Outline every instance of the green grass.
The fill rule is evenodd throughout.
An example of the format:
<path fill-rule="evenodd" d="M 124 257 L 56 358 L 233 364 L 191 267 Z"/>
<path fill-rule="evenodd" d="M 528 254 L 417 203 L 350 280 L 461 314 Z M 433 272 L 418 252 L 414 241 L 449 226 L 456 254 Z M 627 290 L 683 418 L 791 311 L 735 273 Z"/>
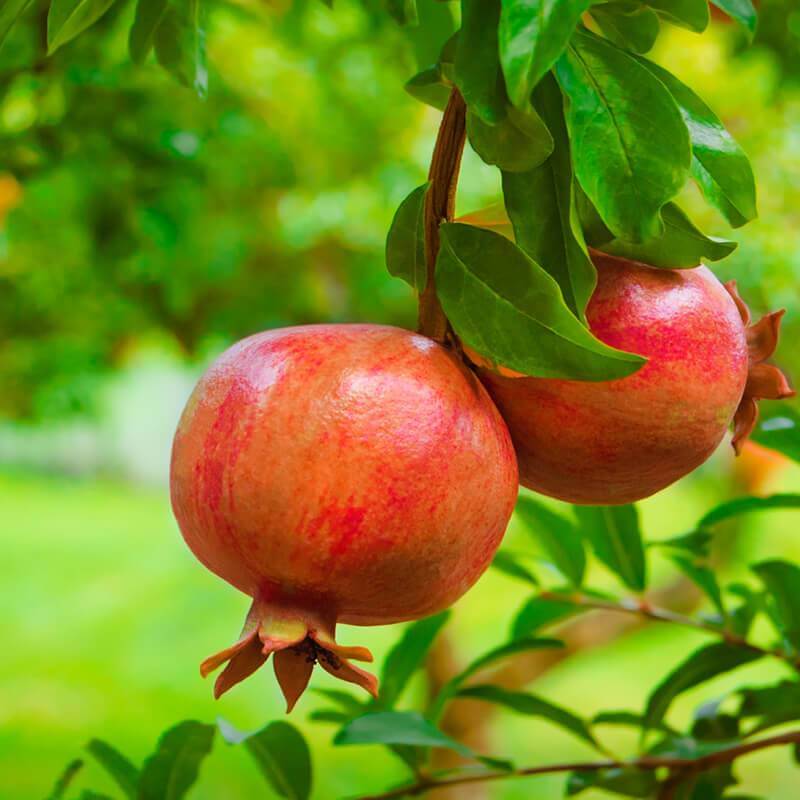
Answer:
<path fill-rule="evenodd" d="M 216 703 L 211 697 L 211 685 L 200 678 L 197 665 L 205 655 L 234 640 L 247 607 L 247 599 L 203 569 L 186 549 L 172 519 L 166 494 L 111 483 L 0 474 L 0 534 L 2 538 L 0 705 L 0 797 L 10 800 L 42 800 L 63 766 L 94 736 L 111 741 L 138 762 L 147 755 L 161 730 L 185 717 L 211 721 L 221 714 L 242 729 L 253 729 L 284 714 L 272 676 L 266 669 Z M 692 633 L 655 627 L 563 664 L 537 684 L 537 693 L 586 714 L 611 706 L 639 710 L 653 681 L 700 639 Z M 310 738 L 317 768 L 315 798 L 325 800 L 384 787 L 403 778 L 399 766 L 378 748 L 333 749 L 330 727 L 308 724 L 306 717 L 320 701 L 308 693 L 291 718 Z M 475 653 L 503 640 L 512 611 L 524 600 L 524 587 L 492 572 L 460 603 L 449 635 L 460 653 Z M 590 755 L 584 746 L 546 725 L 503 714 L 495 725 L 487 750 L 528 765 Z M 245 754 L 218 741 L 191 796 L 196 800 L 272 796 Z M 645 523 L 654 535 L 676 533 L 698 516 L 697 486 L 689 484 L 643 506 Z M 797 556 L 796 515 L 755 516 L 740 548 L 745 556 L 776 554 L 776 548 Z M 777 800 L 793 798 L 789 753 L 771 752 L 746 761 L 741 768 L 752 789 Z M 559 798 L 562 779 L 549 778 L 495 784 L 491 798 Z M 342 641 L 370 645 L 379 660 L 401 631 L 394 629 L 343 629 Z M 693 692 L 676 704 L 676 717 L 687 717 L 697 701 L 735 684 L 723 680 L 711 688 Z M 113 794 L 113 789 L 96 766 L 89 763 L 78 784 Z M 749 667 L 755 682 L 779 673 L 774 664 Z M 332 685 L 332 679 L 317 672 L 312 686 Z M 791 472 L 785 489 L 798 489 L 798 473 Z M 526 546 L 528 539 L 512 530 L 515 547 Z M 622 748 L 626 740 L 616 732 L 611 741 Z"/>

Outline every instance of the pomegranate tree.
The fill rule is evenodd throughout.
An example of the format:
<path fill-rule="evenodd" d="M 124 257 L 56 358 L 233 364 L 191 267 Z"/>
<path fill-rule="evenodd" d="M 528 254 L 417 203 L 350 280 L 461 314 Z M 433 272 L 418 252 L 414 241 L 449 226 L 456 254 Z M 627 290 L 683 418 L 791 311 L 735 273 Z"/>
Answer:
<path fill-rule="evenodd" d="M 253 599 L 240 640 L 202 662 L 203 676 L 228 662 L 215 685 L 216 697 L 250 675 L 272 655 L 276 675 L 290 710 L 306 687 L 315 663 L 335 676 L 377 693 L 377 679 L 351 662 L 373 660 L 367 648 L 340 645 L 335 638 L 336 624 L 374 625 L 419 618 L 449 606 L 473 584 L 489 564 L 501 540 L 517 495 L 517 466 L 507 428 L 480 382 L 451 352 L 422 335 L 378 325 L 319 325 L 275 330 L 251 336 L 226 351 L 203 376 L 186 406 L 174 442 L 171 472 L 172 505 L 186 541 L 201 563 Z"/>

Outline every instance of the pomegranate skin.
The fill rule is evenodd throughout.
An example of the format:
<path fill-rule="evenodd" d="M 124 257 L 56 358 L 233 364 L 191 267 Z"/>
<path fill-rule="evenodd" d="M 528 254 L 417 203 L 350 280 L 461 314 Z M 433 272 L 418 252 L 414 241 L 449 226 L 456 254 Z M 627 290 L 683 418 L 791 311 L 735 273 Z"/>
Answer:
<path fill-rule="evenodd" d="M 187 405 L 174 440 L 171 471 L 172 506 L 186 542 L 202 564 L 255 600 L 240 642 L 203 663 L 204 675 L 230 659 L 215 691 L 220 694 L 255 669 L 274 651 L 276 671 L 290 708 L 304 688 L 314 662 L 374 692 L 376 687 L 345 659 L 372 660 L 364 648 L 342 648 L 333 640 L 336 621 L 368 626 L 418 618 L 450 606 L 480 577 L 499 545 L 515 503 L 518 483 L 516 460 L 507 427 L 479 380 L 445 348 L 415 333 L 379 325 L 316 325 L 269 331 L 249 337 L 226 351 L 201 379 Z"/>
<path fill-rule="evenodd" d="M 518 457 L 521 484 L 538 492 L 573 503 L 605 505 L 629 503 L 659 491 L 702 464 L 719 445 L 742 398 L 748 376 L 748 349 L 743 319 L 727 288 L 705 267 L 676 271 L 658 269 L 597 253 L 592 257 L 598 269 L 598 284 L 587 308 L 587 320 L 594 335 L 609 345 L 648 357 L 648 361 L 639 371 L 623 379 L 596 383 L 549 379 L 505 377 L 484 369 L 479 374 L 509 426 Z"/>

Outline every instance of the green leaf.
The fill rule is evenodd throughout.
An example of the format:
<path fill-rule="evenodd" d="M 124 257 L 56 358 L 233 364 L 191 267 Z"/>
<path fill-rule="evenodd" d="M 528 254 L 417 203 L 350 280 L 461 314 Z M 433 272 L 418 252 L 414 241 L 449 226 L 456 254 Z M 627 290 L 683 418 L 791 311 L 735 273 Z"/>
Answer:
<path fill-rule="evenodd" d="M 562 0 L 558 2 L 547 2 L 543 0 L 501 0 L 501 10 L 499 28 L 499 53 L 509 95 L 514 105 L 523 106 L 529 102 L 531 92 L 564 51 L 571 36 L 582 15 L 590 5 L 590 0 Z"/>
<path fill-rule="evenodd" d="M 386 0 L 386 7 L 390 14 L 398 24 L 405 26 L 415 26 L 419 24 L 419 18 L 417 8 L 416 0 Z"/>
<path fill-rule="evenodd" d="M 277 794 L 290 800 L 306 800 L 310 796 L 312 783 L 312 764 L 309 748 L 303 736 L 293 725 L 283 721 L 272 722 L 256 732 L 247 734 L 239 731 L 223 720 L 219 720 L 218 725 L 225 740 L 230 744 L 238 744 L 243 743 L 268 782 Z"/>
<path fill-rule="evenodd" d="M 336 689 L 316 688 L 312 690 L 315 694 L 328 698 L 346 712 L 355 713 L 361 712 L 365 707 L 365 703 L 358 699 L 348 692 Z"/>
<path fill-rule="evenodd" d="M 395 214 L 387 236 L 385 252 L 386 262 L 389 273 L 404 280 L 418 291 L 423 291 L 427 283 L 427 272 L 424 235 L 424 211 L 426 194 L 430 184 L 426 183 L 416 188 L 402 201 Z"/>
<path fill-rule="evenodd" d="M 498 55 L 497 30 L 500 8 L 496 0 L 462 0 L 462 24 L 455 46 L 455 82 L 470 110 L 487 124 L 496 124 L 506 116 L 506 95 Z"/>
<path fill-rule="evenodd" d="M 628 797 L 641 798 L 653 798 L 658 785 L 654 771 L 643 771 L 627 767 L 612 768 L 580 771 L 571 773 L 567 782 L 567 796 L 573 796 L 591 788 L 601 789 Z"/>
<path fill-rule="evenodd" d="M 774 450 L 800 463 L 800 413 L 795 407 L 788 405 L 783 401 L 778 405 L 762 410 L 757 427 L 751 437 L 756 442 L 766 447 Z"/>
<path fill-rule="evenodd" d="M 5 0 L 0 6 L 0 48 L 16 22 L 30 4 L 31 0 Z"/>
<path fill-rule="evenodd" d="M 637 244 L 618 239 L 600 245 L 599 249 L 606 253 L 643 262 L 651 266 L 669 269 L 695 267 L 704 259 L 710 261 L 718 261 L 730 255 L 737 247 L 737 243 L 725 239 L 707 236 L 695 226 L 684 212 L 675 204 L 671 202 L 665 205 L 660 212 L 664 230 L 660 235 L 641 244 Z"/>
<path fill-rule="evenodd" d="M 581 228 L 573 190 L 572 164 L 563 108 L 563 99 L 557 84 L 551 75 L 546 75 L 534 92 L 534 104 L 548 128 L 553 142 L 553 153 L 543 164 L 527 172 L 503 172 L 503 191 L 508 215 L 513 225 L 516 244 L 534 261 L 542 266 L 558 283 L 566 304 L 575 315 L 583 320 L 585 308 L 596 284 L 596 271 L 589 257 Z"/>
<path fill-rule="evenodd" d="M 185 796 L 198 777 L 201 763 L 210 752 L 212 748 L 216 727 L 190 720 L 178 724 L 165 732 L 160 739 L 156 751 L 146 759 L 141 771 L 139 782 L 139 800 L 176 800 Z"/>
<path fill-rule="evenodd" d="M 635 591 L 643 591 L 646 585 L 646 561 L 636 507 L 631 505 L 619 506 L 574 506 L 574 511 L 583 532 L 589 539 L 597 558 L 620 578 L 624 584 Z"/>
<path fill-rule="evenodd" d="M 689 533 L 663 540 L 649 542 L 647 546 L 650 547 L 673 549 L 687 552 L 696 557 L 702 558 L 707 557 L 710 551 L 710 544 L 713 538 L 707 530 L 698 529 Z"/>
<path fill-rule="evenodd" d="M 477 760 L 496 766 L 506 766 L 508 762 L 503 762 L 478 755 L 469 748 L 440 731 L 434 724 L 417 712 L 411 711 L 387 711 L 371 713 L 350 721 L 339 731 L 334 739 L 334 744 L 342 746 L 364 744 L 403 745 L 449 749 L 468 759 Z"/>
<path fill-rule="evenodd" d="M 538 586 L 539 582 L 535 575 L 522 563 L 521 555 L 505 550 L 501 550 L 496 553 L 491 565 L 495 569 L 510 577 L 516 578 L 524 581 L 534 586 Z"/>
<path fill-rule="evenodd" d="M 653 47 L 660 31 L 659 17 L 652 9 L 637 2 L 610 2 L 591 6 L 590 12 L 592 16 L 606 37 L 619 46 L 640 53 L 646 53 Z"/>
<path fill-rule="evenodd" d="M 741 701 L 737 714 L 743 718 L 754 719 L 754 723 L 748 732 L 748 736 L 775 726 L 800 719 L 800 682 L 784 680 L 775 685 L 763 687 L 747 687 L 739 690 Z"/>
<path fill-rule="evenodd" d="M 497 662 L 516 654 L 533 650 L 559 648 L 563 647 L 563 643 L 557 639 L 535 638 L 519 638 L 493 649 L 476 659 L 461 672 L 445 683 L 432 703 L 428 716 L 435 721 L 439 718 L 447 702 L 456 695 L 466 680 L 481 670 Z"/>
<path fill-rule="evenodd" d="M 645 712 L 645 725 L 649 728 L 658 727 L 674 699 L 682 693 L 717 676 L 759 659 L 763 654 L 723 643 L 715 643 L 698 649 L 668 675 L 650 695 Z"/>
<path fill-rule="evenodd" d="M 691 153 L 688 130 L 674 100 L 664 85 L 634 57 L 587 31 L 577 31 L 567 52 L 559 59 L 556 72 L 560 85 L 570 101 L 567 116 L 576 175 L 582 187 L 608 227 L 617 237 L 637 243 L 662 235 L 660 209 L 683 187 L 689 172 Z"/>
<path fill-rule="evenodd" d="M 646 0 L 647 5 L 655 9 L 662 18 L 676 25 L 698 33 L 703 32 L 709 24 L 710 16 L 708 5 L 708 0 Z"/>
<path fill-rule="evenodd" d="M 684 574 L 692 580 L 712 602 L 723 618 L 727 615 L 720 587 L 713 571 L 708 566 L 696 563 L 680 556 L 673 556 L 672 560 Z"/>
<path fill-rule="evenodd" d="M 714 5 L 723 11 L 743 26 L 748 35 L 750 40 L 755 33 L 757 22 L 757 12 L 751 0 L 710 0 Z"/>
<path fill-rule="evenodd" d="M 524 715 L 546 719 L 572 733 L 579 738 L 593 746 L 597 746 L 597 742 L 585 721 L 578 716 L 567 710 L 531 694 L 507 690 L 498 686 L 488 685 L 481 685 L 461 689 L 457 696 L 481 700 L 499 705 Z"/>
<path fill-rule="evenodd" d="M 758 613 L 763 610 L 764 602 L 762 593 L 754 591 L 748 584 L 734 583 L 727 587 L 727 592 L 743 600 L 729 611 L 727 623 L 730 630 L 734 633 L 743 637 L 747 636 Z"/>
<path fill-rule="evenodd" d="M 423 70 L 411 78 L 404 86 L 405 90 L 415 98 L 441 111 L 445 109 L 450 98 L 451 87 L 442 74 L 438 65 Z"/>
<path fill-rule="evenodd" d="M 548 625 L 558 622 L 582 612 L 582 607 L 573 603 L 536 596 L 526 601 L 517 614 L 512 624 L 511 636 L 514 640 L 532 635 Z"/>
<path fill-rule="evenodd" d="M 48 54 L 51 54 L 95 23 L 108 11 L 115 0 L 53 0 L 50 6 L 47 19 L 47 38 Z"/>
<path fill-rule="evenodd" d="M 485 163 L 496 166 L 509 172 L 523 172 L 537 166 L 547 159 L 553 148 L 553 140 L 545 124 L 536 112 L 530 107 L 523 111 L 513 106 L 506 106 L 498 120 L 491 124 L 485 122 L 476 114 L 470 111 L 467 115 L 467 134 L 472 147 Z"/>
<path fill-rule="evenodd" d="M 721 503 L 702 517 L 697 526 L 699 529 L 706 528 L 732 518 L 748 513 L 774 509 L 795 509 L 800 508 L 800 494 L 777 494 L 764 497 L 750 496 L 741 497 Z"/>
<path fill-rule="evenodd" d="M 699 185 L 708 201 L 719 210 L 732 226 L 739 227 L 757 216 L 755 179 L 749 160 L 744 152 L 711 109 L 687 86 L 665 69 L 643 58 L 638 58 L 639 62 L 664 84 L 676 102 L 690 134 L 692 146 L 692 175 Z"/>
<path fill-rule="evenodd" d="M 592 721 L 592 725 L 606 725 L 639 728 L 644 728 L 645 723 L 643 715 L 634 712 L 622 710 L 608 711 L 597 714 Z M 655 726 L 658 730 L 671 735 L 678 736 L 678 734 L 666 724 L 662 722 L 659 726 Z"/>
<path fill-rule="evenodd" d="M 138 64 L 143 63 L 153 46 L 155 34 L 169 6 L 169 0 L 137 0 L 135 18 L 129 34 L 129 52 L 132 60 Z"/>
<path fill-rule="evenodd" d="M 57 780 L 47 800 L 62 800 L 66 791 L 67 791 L 74 780 L 85 764 L 81 759 L 75 759 L 68 764 Z"/>
<path fill-rule="evenodd" d="M 800 567 L 787 561 L 777 560 L 772 560 L 759 563 L 752 568 L 766 588 L 774 604 L 775 616 L 781 632 L 795 648 L 800 649 Z"/>
<path fill-rule="evenodd" d="M 449 223 L 441 227 L 441 245 L 436 267 L 437 289 L 444 311 L 460 338 L 470 347 L 493 362 L 501 364 L 528 375 L 593 380 L 607 380 L 632 374 L 644 361 L 641 357 L 607 347 L 592 336 L 569 311 L 553 278 L 511 242 L 499 234 L 463 224 Z"/>
<path fill-rule="evenodd" d="M 400 640 L 389 652 L 384 663 L 380 684 L 381 689 L 378 703 L 381 707 L 390 708 L 396 703 L 413 674 L 423 665 L 425 658 L 437 635 L 450 617 L 450 612 L 447 611 L 416 621 L 407 628 Z"/>
<path fill-rule="evenodd" d="M 208 83 L 205 43 L 205 31 L 200 0 L 168 0 L 169 4 L 154 35 L 154 46 L 158 62 L 183 85 L 193 89 L 202 99 L 207 95 Z"/>
<path fill-rule="evenodd" d="M 115 782 L 125 796 L 134 800 L 137 796 L 137 788 L 140 776 L 138 768 L 124 755 L 115 748 L 104 741 L 95 738 L 90 740 L 85 748 L 99 763 Z"/>
<path fill-rule="evenodd" d="M 515 511 L 518 516 L 541 544 L 548 556 L 559 570 L 575 587 L 582 583 L 586 564 L 586 558 L 582 539 L 573 522 L 567 518 L 559 514 L 529 495 L 519 495 Z"/>

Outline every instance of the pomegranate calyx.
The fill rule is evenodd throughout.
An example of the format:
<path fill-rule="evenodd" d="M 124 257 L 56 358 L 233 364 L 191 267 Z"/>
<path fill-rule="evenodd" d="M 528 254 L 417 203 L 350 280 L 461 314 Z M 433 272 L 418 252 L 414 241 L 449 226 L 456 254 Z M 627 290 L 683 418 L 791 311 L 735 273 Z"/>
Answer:
<path fill-rule="evenodd" d="M 734 416 L 732 445 L 737 455 L 741 452 L 742 446 L 754 429 L 759 415 L 758 403 L 759 399 L 785 399 L 795 395 L 784 373 L 776 366 L 764 362 L 773 355 L 779 340 L 781 320 L 786 310 L 783 309 L 767 314 L 754 324 L 750 325 L 751 315 L 748 307 L 738 292 L 736 281 L 729 281 L 724 285 L 736 304 L 743 322 L 746 327 L 745 332 L 748 349 L 748 376 L 743 394 Z"/>
<path fill-rule="evenodd" d="M 329 673 L 345 681 L 359 685 L 376 698 L 378 683 L 376 677 L 352 664 L 350 660 L 372 662 L 372 655 L 367 648 L 339 645 L 334 638 L 335 620 L 328 620 L 313 610 L 293 608 L 256 599 L 251 606 L 240 638 L 236 643 L 204 660 L 200 668 L 201 676 L 206 677 L 221 666 L 227 664 L 215 681 L 214 696 L 218 698 L 234 686 L 248 677 L 266 662 L 270 655 L 274 654 L 273 664 L 276 677 L 287 704 L 287 713 L 291 711 L 308 685 L 314 665 L 318 664 Z"/>

